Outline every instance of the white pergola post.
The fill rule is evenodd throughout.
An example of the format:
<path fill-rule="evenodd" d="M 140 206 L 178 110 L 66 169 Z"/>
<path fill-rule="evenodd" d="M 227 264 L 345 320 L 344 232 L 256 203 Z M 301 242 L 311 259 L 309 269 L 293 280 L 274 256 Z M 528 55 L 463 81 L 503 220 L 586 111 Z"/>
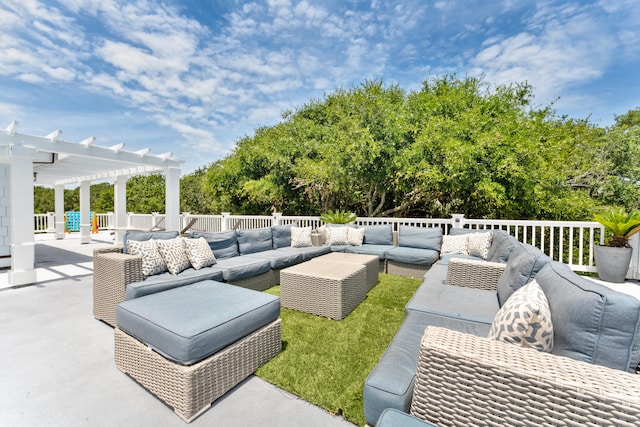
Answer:
<path fill-rule="evenodd" d="M 90 181 L 82 181 L 80 184 L 80 244 L 87 244 L 91 242 L 91 232 L 90 209 Z"/>
<path fill-rule="evenodd" d="M 122 245 L 128 222 L 126 207 L 126 184 L 128 176 L 123 175 L 115 177 L 114 186 L 114 199 L 115 221 L 115 245 Z"/>
<path fill-rule="evenodd" d="M 180 178 L 181 168 L 167 167 L 165 170 L 165 182 L 166 196 L 165 200 L 166 204 L 165 209 L 165 227 L 167 231 L 180 231 Z"/>
<path fill-rule="evenodd" d="M 34 221 L 33 172 L 33 156 L 34 150 L 17 146 L 11 146 L 10 166 L 11 228 L 11 269 L 8 274 L 8 282 L 11 286 L 35 283 L 37 280 L 35 266 Z"/>
<path fill-rule="evenodd" d="M 54 186 L 55 214 L 55 235 L 56 239 L 63 239 L 65 234 L 64 232 L 65 222 L 64 199 L 64 184 L 59 184 Z"/>

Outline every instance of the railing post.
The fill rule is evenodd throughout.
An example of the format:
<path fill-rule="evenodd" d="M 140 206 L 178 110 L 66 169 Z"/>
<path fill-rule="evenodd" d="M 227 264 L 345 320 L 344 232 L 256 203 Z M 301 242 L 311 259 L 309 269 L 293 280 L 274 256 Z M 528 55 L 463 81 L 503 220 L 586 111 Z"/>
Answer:
<path fill-rule="evenodd" d="M 465 224 L 465 219 L 464 214 L 452 214 L 452 228 L 463 228 Z"/>
<path fill-rule="evenodd" d="M 55 225 L 55 212 L 47 212 L 47 230 L 46 228 L 47 233 L 55 233 L 56 230 Z"/>
<path fill-rule="evenodd" d="M 626 277 L 632 279 L 640 279 L 639 269 L 640 271 L 640 233 L 637 233 L 629 238 L 629 243 L 632 248 L 632 256 L 630 265 L 628 273 Z"/>
<path fill-rule="evenodd" d="M 189 222 L 190 220 L 190 212 L 183 212 L 181 216 L 181 220 L 180 231 L 184 229 Z"/>
<path fill-rule="evenodd" d="M 132 212 L 128 212 L 127 215 L 126 228 L 128 229 L 132 229 L 133 227 L 132 222 L 133 224 L 133 219 L 134 213 Z"/>
<path fill-rule="evenodd" d="M 108 212 L 107 215 L 107 228 L 108 230 L 112 230 L 115 229 L 115 213 L 113 212 Z"/>
<path fill-rule="evenodd" d="M 229 224 L 229 220 L 230 212 L 222 212 L 221 214 L 222 218 L 221 225 L 221 231 L 227 231 L 230 229 Z"/>
<path fill-rule="evenodd" d="M 151 225 L 150 229 L 153 230 L 157 226 L 158 222 L 158 218 L 159 212 L 152 212 L 151 217 Z"/>
<path fill-rule="evenodd" d="M 282 213 L 276 212 L 274 212 L 272 216 L 272 226 L 277 226 L 281 225 L 281 221 Z"/>

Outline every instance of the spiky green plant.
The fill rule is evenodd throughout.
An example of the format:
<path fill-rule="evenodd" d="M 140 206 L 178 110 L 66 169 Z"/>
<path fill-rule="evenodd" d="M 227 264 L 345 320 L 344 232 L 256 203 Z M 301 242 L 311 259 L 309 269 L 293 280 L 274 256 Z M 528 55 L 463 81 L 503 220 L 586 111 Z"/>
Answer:
<path fill-rule="evenodd" d="M 322 221 L 328 224 L 346 224 L 356 221 L 357 217 L 355 213 L 347 211 L 335 210 L 337 211 L 329 210 L 328 212 L 321 215 L 320 218 Z"/>
<path fill-rule="evenodd" d="M 593 216 L 594 220 L 603 225 L 612 235 L 607 245 L 615 247 L 628 247 L 628 240 L 630 236 L 640 231 L 640 211 L 634 210 L 627 212 L 622 208 L 611 208 Z"/>

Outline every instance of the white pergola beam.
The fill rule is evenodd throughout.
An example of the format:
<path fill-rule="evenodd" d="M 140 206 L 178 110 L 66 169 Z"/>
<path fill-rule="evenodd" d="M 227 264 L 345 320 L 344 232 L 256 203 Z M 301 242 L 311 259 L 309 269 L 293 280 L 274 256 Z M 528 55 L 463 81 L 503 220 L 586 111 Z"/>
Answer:
<path fill-rule="evenodd" d="M 19 125 L 19 123 L 18 121 L 14 121 L 9 124 L 10 125 L 6 128 L 6 132 L 10 135 L 14 135 L 16 132 Z"/>
<path fill-rule="evenodd" d="M 55 143 L 56 142 L 58 141 L 62 133 L 62 131 L 60 130 L 56 130 L 45 137 L 45 138 L 50 140 L 50 141 Z"/>

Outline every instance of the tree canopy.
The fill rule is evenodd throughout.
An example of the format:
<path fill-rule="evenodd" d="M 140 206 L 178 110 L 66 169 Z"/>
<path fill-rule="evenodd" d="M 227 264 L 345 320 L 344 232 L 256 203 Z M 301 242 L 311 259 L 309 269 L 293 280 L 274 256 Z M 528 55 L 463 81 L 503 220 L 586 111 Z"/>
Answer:
<path fill-rule="evenodd" d="M 241 138 L 228 156 L 183 177 L 181 183 L 181 210 L 199 214 L 227 211 L 239 214 L 268 214 L 276 210 L 285 214 L 316 215 L 334 209 L 353 211 L 359 216 L 390 216 L 445 217 L 453 213 L 500 219 L 590 219 L 597 205 L 616 205 L 632 208 L 640 207 L 640 108 L 616 117 L 616 123 L 608 129 L 597 127 L 588 120 L 558 117 L 552 106 L 532 106 L 533 90 L 526 82 L 493 87 L 480 78 L 442 76 L 425 80 L 419 89 L 407 92 L 396 84 L 386 85 L 381 81 L 368 80 L 356 87 L 340 88 L 284 114 L 277 125 L 257 129 L 253 135 Z M 127 184 L 128 193 L 127 210 L 142 213 L 164 210 L 164 178 L 161 174 L 130 178 Z M 113 210 L 113 188 L 92 186 L 91 209 L 102 211 Z M 66 209 L 78 206 L 73 194 L 64 200 Z M 36 197 L 36 206 L 51 208 L 43 198 Z"/>

